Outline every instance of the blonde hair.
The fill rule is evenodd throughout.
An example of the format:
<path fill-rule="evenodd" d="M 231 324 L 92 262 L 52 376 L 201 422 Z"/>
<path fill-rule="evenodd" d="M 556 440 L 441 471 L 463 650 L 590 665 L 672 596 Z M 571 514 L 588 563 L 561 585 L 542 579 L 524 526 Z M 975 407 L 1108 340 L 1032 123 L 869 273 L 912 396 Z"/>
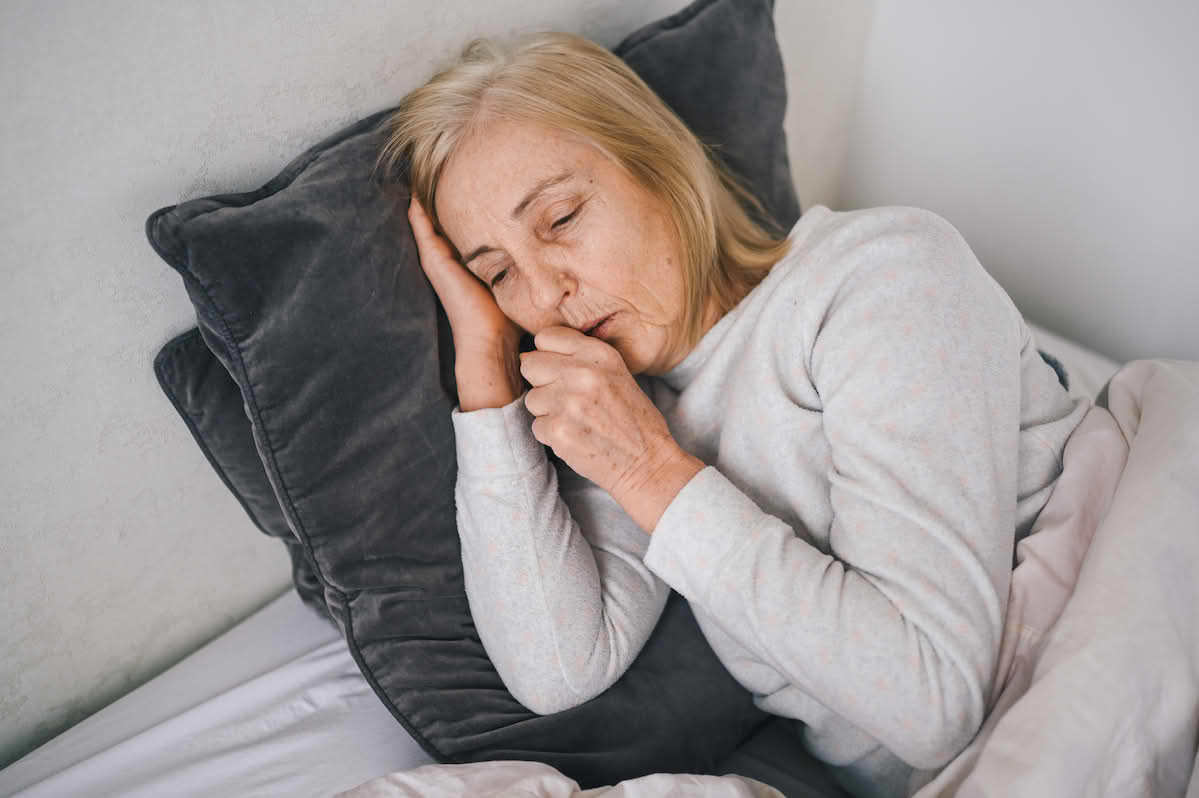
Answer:
<path fill-rule="evenodd" d="M 493 39 L 475 38 L 466 45 L 456 62 L 407 95 L 386 123 L 387 139 L 375 167 L 384 166 L 388 175 L 406 160 L 409 185 L 440 232 L 434 196 L 441 173 L 458 146 L 491 119 L 531 122 L 573 133 L 593 143 L 664 204 L 683 248 L 685 297 L 681 333 L 688 352 L 702 338 L 705 306 L 712 297 L 721 317 L 734 307 L 790 249 L 790 239 L 775 235 L 749 216 L 740 199 L 770 220 L 760 201 L 727 169 L 660 98 L 617 55 L 584 38 L 559 31 L 521 35 L 506 45 Z"/>

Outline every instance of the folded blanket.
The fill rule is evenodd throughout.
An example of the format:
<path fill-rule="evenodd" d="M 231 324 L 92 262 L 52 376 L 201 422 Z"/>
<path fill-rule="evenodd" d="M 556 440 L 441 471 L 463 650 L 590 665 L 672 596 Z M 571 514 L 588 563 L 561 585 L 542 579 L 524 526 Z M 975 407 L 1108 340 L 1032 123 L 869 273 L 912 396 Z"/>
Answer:
<path fill-rule="evenodd" d="M 1192 782 L 1199 731 L 1199 481 L 1199 361 L 1141 360 L 1127 363 L 1109 381 L 1064 448 L 1062 475 L 1030 534 L 1018 546 L 997 683 L 987 721 L 971 744 L 916 794 L 918 798 L 949 796 L 1180 796 L 1199 793 L 1199 784 Z"/>

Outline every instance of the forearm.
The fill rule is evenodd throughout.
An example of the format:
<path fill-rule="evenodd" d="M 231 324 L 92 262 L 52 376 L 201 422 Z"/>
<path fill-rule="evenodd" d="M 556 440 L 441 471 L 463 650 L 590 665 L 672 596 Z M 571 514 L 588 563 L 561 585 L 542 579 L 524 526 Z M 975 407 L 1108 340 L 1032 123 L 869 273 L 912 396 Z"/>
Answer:
<path fill-rule="evenodd" d="M 986 610 L 991 598 L 989 583 L 973 581 L 970 565 L 922 551 L 907 576 L 890 582 L 858 570 L 805 541 L 803 528 L 793 528 L 765 511 L 714 468 L 706 469 L 686 486 L 661 519 L 644 558 L 654 573 L 706 614 L 728 635 L 800 689 L 911 763 L 927 768 L 956 750 L 981 723 L 985 688 L 998 642 L 998 618 Z"/>
<path fill-rule="evenodd" d="M 625 672 L 655 627 L 670 590 L 641 562 L 647 540 L 609 496 L 592 483 L 581 480 L 562 485 L 543 448 L 526 426 L 530 418 L 517 400 L 502 408 L 454 416 L 459 454 L 459 474 L 455 491 L 466 589 L 480 638 L 509 690 L 528 708 L 540 714 L 561 711 L 601 693 Z"/>

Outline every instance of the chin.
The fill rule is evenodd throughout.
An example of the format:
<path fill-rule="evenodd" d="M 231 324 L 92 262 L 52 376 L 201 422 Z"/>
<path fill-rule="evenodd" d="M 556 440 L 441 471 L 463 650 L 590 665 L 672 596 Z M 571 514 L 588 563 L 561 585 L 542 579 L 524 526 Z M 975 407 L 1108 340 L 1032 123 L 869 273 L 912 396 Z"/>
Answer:
<path fill-rule="evenodd" d="M 620 354 L 625 364 L 631 375 L 635 376 L 640 374 L 647 373 L 649 365 L 635 355 L 628 354 L 619 348 L 614 346 Z"/>
<path fill-rule="evenodd" d="M 621 357 L 631 374 L 636 374 L 643 370 L 643 366 L 620 346 L 609 342 L 609 346 L 616 350 Z"/>

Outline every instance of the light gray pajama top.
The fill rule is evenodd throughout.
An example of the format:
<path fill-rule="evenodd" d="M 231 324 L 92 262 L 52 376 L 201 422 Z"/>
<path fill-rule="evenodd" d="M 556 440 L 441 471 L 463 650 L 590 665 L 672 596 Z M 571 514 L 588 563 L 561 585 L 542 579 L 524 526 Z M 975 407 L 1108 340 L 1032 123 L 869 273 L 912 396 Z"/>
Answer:
<path fill-rule="evenodd" d="M 452 413 L 458 460 L 456 498 L 466 591 L 481 641 L 510 692 L 532 711 L 545 715 L 582 703 L 607 689 L 628 669 L 658 621 L 671 587 L 688 600 L 704 635 L 727 669 L 767 712 L 800 720 L 802 739 L 813 755 L 833 765 L 841 782 L 862 795 L 905 795 L 912 769 L 939 769 L 964 747 L 980 727 L 995 669 L 1016 539 L 1026 534 L 1060 474 L 1063 445 L 1091 404 L 1063 390 L 1017 309 L 951 224 L 932 212 L 902 206 L 838 213 L 816 205 L 791 230 L 792 251 L 666 375 L 637 377 L 681 446 L 708 465 L 675 496 L 650 537 L 600 487 L 551 460 L 533 434 L 523 396 L 504 407 Z"/>

